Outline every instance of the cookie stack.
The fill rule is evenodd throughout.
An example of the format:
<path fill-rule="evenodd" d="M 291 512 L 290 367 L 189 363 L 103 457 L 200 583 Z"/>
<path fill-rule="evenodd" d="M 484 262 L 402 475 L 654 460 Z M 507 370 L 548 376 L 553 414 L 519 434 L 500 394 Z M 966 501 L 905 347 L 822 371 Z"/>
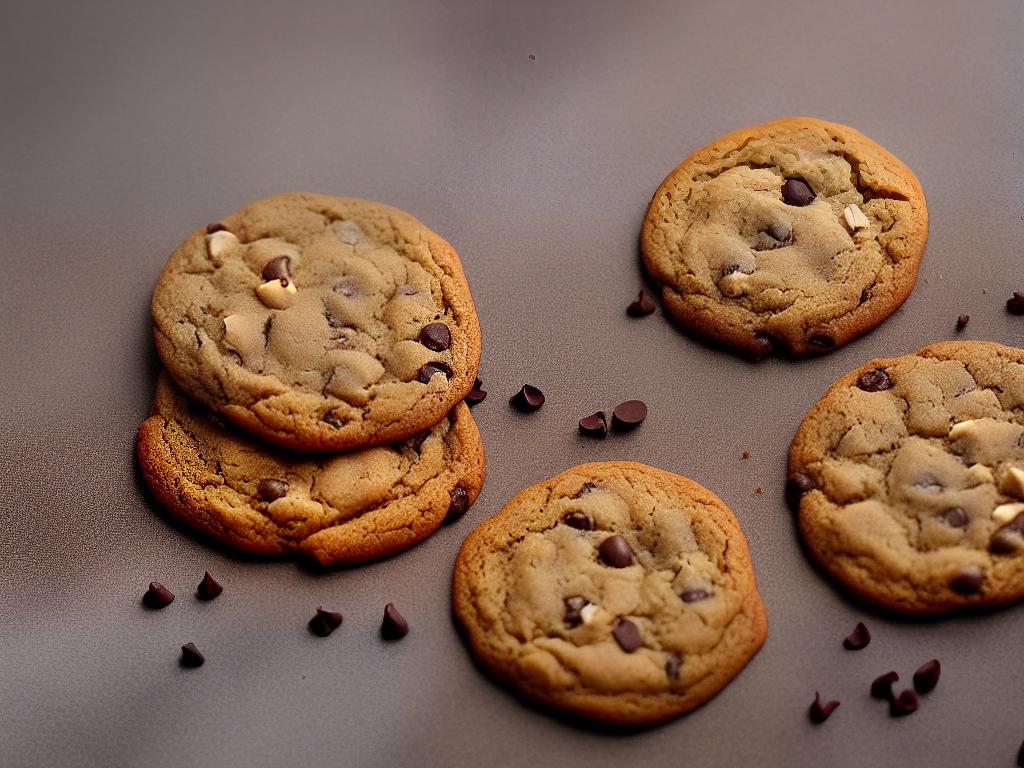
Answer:
<path fill-rule="evenodd" d="M 459 258 L 448 243 L 410 215 L 392 207 L 357 199 L 293 193 L 258 201 L 188 237 L 170 257 L 155 287 L 152 304 L 157 349 L 166 370 L 158 378 L 152 415 L 140 426 L 137 449 L 141 471 L 154 496 L 176 517 L 222 541 L 248 551 L 273 555 L 301 552 L 324 564 L 357 562 L 397 552 L 431 535 L 447 517 L 461 515 L 475 499 L 484 478 L 483 446 L 464 399 L 476 380 L 480 351 L 480 328 Z"/>

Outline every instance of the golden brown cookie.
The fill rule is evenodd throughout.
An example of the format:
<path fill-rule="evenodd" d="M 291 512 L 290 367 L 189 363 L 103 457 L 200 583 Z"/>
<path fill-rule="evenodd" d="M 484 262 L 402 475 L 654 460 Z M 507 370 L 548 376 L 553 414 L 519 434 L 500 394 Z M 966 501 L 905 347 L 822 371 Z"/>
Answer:
<path fill-rule="evenodd" d="M 799 528 L 810 553 L 826 572 L 854 594 L 895 611 L 912 614 L 935 614 L 962 607 L 1009 603 L 1024 598 L 1024 350 L 984 342 L 965 341 L 934 344 L 904 357 L 871 360 L 837 381 L 805 417 L 790 446 L 787 496 L 799 509 Z"/>
<path fill-rule="evenodd" d="M 743 534 L 732 512 L 712 492 L 685 478 L 633 462 L 605 462 L 580 465 L 517 494 L 500 513 L 480 524 L 466 539 L 454 568 L 453 607 L 474 654 L 487 668 L 533 700 L 585 718 L 621 725 L 649 724 L 665 720 L 699 706 L 729 682 L 762 646 L 767 622 Z"/>
<path fill-rule="evenodd" d="M 882 147 L 850 127 L 811 118 L 794 116 L 735 131 L 696 151 L 667 177 L 653 197 L 643 225 L 641 243 L 646 269 L 661 286 L 665 309 L 687 329 L 759 359 L 775 352 L 800 356 L 828 351 L 875 327 L 900 306 L 913 289 L 927 237 L 927 209 L 924 194 L 913 172 Z"/>
<path fill-rule="evenodd" d="M 484 480 L 483 446 L 466 404 L 457 405 L 451 416 L 421 435 L 399 443 L 340 454 L 298 454 L 262 444 L 185 398 L 163 374 L 158 381 L 152 415 L 140 426 L 137 447 L 138 460 L 145 481 L 161 504 L 178 518 L 220 540 L 246 551 L 274 555 L 301 553 L 326 564 L 358 562 L 394 553 L 418 543 L 436 530 L 449 514 L 460 516 L 475 499 Z"/>
<path fill-rule="evenodd" d="M 286 447 L 303 450 L 347 450 L 402 440 L 437 423 L 472 389 L 480 354 L 480 327 L 458 256 L 448 243 L 410 215 L 386 205 L 355 199 L 293 192 L 255 202 L 203 230 L 193 232 L 168 260 L 154 291 L 152 309 L 158 351 L 168 371 L 189 395 L 203 402 L 248 431 Z"/>

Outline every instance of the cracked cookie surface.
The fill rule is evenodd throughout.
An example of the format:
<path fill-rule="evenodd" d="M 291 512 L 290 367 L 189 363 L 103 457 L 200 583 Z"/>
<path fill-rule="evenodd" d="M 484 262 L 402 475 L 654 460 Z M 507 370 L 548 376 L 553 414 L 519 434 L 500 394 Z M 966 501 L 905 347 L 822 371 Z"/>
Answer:
<path fill-rule="evenodd" d="M 1024 350 L 983 342 L 942 342 L 902 357 L 872 360 L 838 380 L 805 417 L 790 446 L 788 492 L 791 502 L 799 505 L 799 529 L 810 552 L 825 571 L 857 596 L 899 612 L 918 614 L 946 612 L 961 607 L 1004 604 L 1024 598 Z"/>
<path fill-rule="evenodd" d="M 712 492 L 685 478 L 630 461 L 582 464 L 517 494 L 498 514 L 479 525 L 466 540 L 456 562 L 453 585 L 453 607 L 476 657 L 491 671 L 536 701 L 583 717 L 623 725 L 653 724 L 695 708 L 727 684 L 762 646 L 767 622 L 743 534 L 733 514 Z"/>
<path fill-rule="evenodd" d="M 246 551 L 271 555 L 304 554 L 323 564 L 352 563 L 384 556 L 414 545 L 437 530 L 452 508 L 460 515 L 477 496 L 484 479 L 483 445 L 467 406 L 460 402 L 449 416 L 426 433 L 395 444 L 330 455 L 293 453 L 263 444 L 188 399 L 162 373 L 157 385 L 152 415 L 140 426 L 137 447 L 139 464 L 146 483 L 163 506 L 180 519 L 218 539 Z"/>
<path fill-rule="evenodd" d="M 480 356 L 480 327 L 458 256 L 448 243 L 410 215 L 392 207 L 363 200 L 302 193 L 291 193 L 255 202 L 203 230 L 196 231 L 170 256 L 153 293 L 152 310 L 158 351 L 168 371 L 187 392 L 248 431 L 281 445 L 300 450 L 347 450 L 402 440 L 440 421 L 472 389 Z"/>
<path fill-rule="evenodd" d="M 692 154 L 666 178 L 652 199 L 642 228 L 641 245 L 646 269 L 661 286 L 665 309 L 689 331 L 716 340 L 757 359 L 773 354 L 809 355 L 828 351 L 875 327 L 903 303 L 913 289 L 927 237 L 927 209 L 923 192 L 914 173 L 890 153 L 852 128 L 811 118 L 795 116 L 732 132 Z"/>

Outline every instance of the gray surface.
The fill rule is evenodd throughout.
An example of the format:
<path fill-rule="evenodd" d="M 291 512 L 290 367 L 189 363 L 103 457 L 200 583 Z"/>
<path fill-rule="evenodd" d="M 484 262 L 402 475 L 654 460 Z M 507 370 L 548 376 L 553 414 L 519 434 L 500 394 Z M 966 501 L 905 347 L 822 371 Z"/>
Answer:
<path fill-rule="evenodd" d="M 972 314 L 966 337 L 1024 345 L 1024 323 L 1002 309 L 1011 289 L 1024 290 L 1024 173 L 1021 94 L 1024 23 L 1022 2 L 963 3 L 633 3 L 415 3 L 401 3 L 119 3 L 6 3 L 0 28 L 0 256 L 4 270 L 0 332 L 0 462 L 0 763 L 9 766 L 331 765 L 1009 766 L 1024 735 L 1023 608 L 930 623 L 895 622 L 848 603 L 808 566 L 781 498 L 785 450 L 802 415 L 834 378 L 871 356 L 904 352 L 951 336 L 956 314 Z M 293 563 L 244 560 L 202 543 L 163 518 L 141 490 L 132 463 L 133 432 L 148 410 L 155 366 L 147 313 L 149 293 L 166 256 L 188 231 L 255 198 L 293 188 L 377 198 L 409 210 L 450 239 L 462 256 L 484 326 L 483 376 L 491 397 L 475 411 L 487 448 L 489 482 L 468 517 L 401 556 L 354 570 L 312 574 Z M 719 493 L 738 515 L 748 535 L 769 617 L 769 641 L 743 674 L 705 708 L 658 730 L 616 737 L 576 729 L 517 702 L 477 672 L 447 613 L 450 568 L 463 536 L 519 489 L 586 459 L 631 458 L 689 475 Z M 665 173 L 694 148 L 734 128 L 794 112 L 847 122 L 879 141 L 920 174 L 933 222 L 920 282 L 906 305 L 875 332 L 817 361 L 750 364 L 693 342 L 658 316 L 629 321 L 622 312 L 640 284 L 636 240 L 645 204 Z M 933 656 L 945 665 L 941 684 L 911 719 L 893 720 L 865 692 L 872 677 L 893 667 L 905 676 Z M 652 416 L 637 433 L 597 443 L 576 436 L 578 417 L 632 396 L 647 400 Z M 413 630 L 400 644 L 384 645 L 376 635 L 382 605 L 394 600 Z M 319 603 L 345 612 L 343 629 L 325 641 L 310 636 L 303 625 Z M 510 411 L 505 399 L 527 380 L 547 392 L 544 410 L 526 418 Z M 825 727 L 810 726 L 805 711 L 817 688 L 843 703 Z M 147 613 L 137 601 L 152 578 L 179 594 L 168 610 Z M 206 567 L 226 584 L 222 598 L 201 605 L 190 594 Z M 863 617 L 876 637 L 861 654 L 843 652 L 840 638 Z M 194 640 L 209 656 L 201 670 L 178 669 L 177 647 Z"/>

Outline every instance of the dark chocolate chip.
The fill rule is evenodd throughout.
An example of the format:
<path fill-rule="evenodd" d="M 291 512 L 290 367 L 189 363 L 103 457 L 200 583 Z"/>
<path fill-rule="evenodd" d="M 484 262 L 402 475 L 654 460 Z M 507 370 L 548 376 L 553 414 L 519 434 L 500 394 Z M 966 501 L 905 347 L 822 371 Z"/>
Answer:
<path fill-rule="evenodd" d="M 645 403 L 639 400 L 630 400 L 621 403 L 614 408 L 612 416 L 612 424 L 614 429 L 619 432 L 632 430 L 641 424 L 647 416 L 647 407 Z"/>
<path fill-rule="evenodd" d="M 287 482 L 279 479 L 271 478 L 263 478 L 258 482 L 257 491 L 259 498 L 265 501 L 270 502 L 287 495 L 289 487 Z"/>
<path fill-rule="evenodd" d="M 680 599 L 686 603 L 692 603 L 702 601 L 710 598 L 713 596 L 713 592 L 703 588 L 688 588 L 681 591 L 679 594 Z"/>
<path fill-rule="evenodd" d="M 567 627 L 572 628 L 579 626 L 582 622 L 581 610 L 589 603 L 583 596 L 575 595 L 564 599 L 564 621 Z"/>
<path fill-rule="evenodd" d="M 612 535 L 605 539 L 599 546 L 598 550 L 601 561 L 612 567 L 619 568 L 627 567 L 633 564 L 633 552 L 626 540 L 621 535 Z"/>
<path fill-rule="evenodd" d="M 871 696 L 881 699 L 892 699 L 892 685 L 899 680 L 898 674 L 893 670 L 878 677 L 872 682 L 870 690 Z"/>
<path fill-rule="evenodd" d="M 812 722 L 816 724 L 820 724 L 827 720 L 834 710 L 840 706 L 840 702 L 836 700 L 825 702 L 821 701 L 820 693 L 816 692 L 815 698 L 809 709 L 809 716 Z"/>
<path fill-rule="evenodd" d="M 396 640 L 405 636 L 409 630 L 408 622 L 399 612 L 396 608 L 393 603 L 388 603 L 385 607 L 381 628 L 381 634 L 384 639 L 391 640 Z"/>
<path fill-rule="evenodd" d="M 476 405 L 483 401 L 486 398 L 487 392 L 476 387 L 475 387 L 465 396 L 465 402 L 471 407 Z"/>
<path fill-rule="evenodd" d="M 331 411 L 323 416 L 323 421 L 333 428 L 341 428 L 346 423 L 335 411 Z"/>
<path fill-rule="evenodd" d="M 223 590 L 223 586 L 215 580 L 208 570 L 204 572 L 204 576 L 202 580 L 199 584 L 196 591 L 197 597 L 202 600 L 211 600 L 220 595 Z"/>
<path fill-rule="evenodd" d="M 622 650 L 628 653 L 632 653 L 643 645 L 643 640 L 639 628 L 630 619 L 621 618 L 617 619 L 612 632 L 614 638 Z"/>
<path fill-rule="evenodd" d="M 312 633 L 321 637 L 327 637 L 336 629 L 340 626 L 343 620 L 341 612 L 325 611 L 322 607 L 318 607 L 316 613 L 308 623 L 309 628 Z"/>
<path fill-rule="evenodd" d="M 578 498 L 584 495 L 595 492 L 599 489 L 597 485 L 591 482 L 585 482 L 580 488 L 578 492 L 574 495 Z"/>
<path fill-rule="evenodd" d="M 283 286 L 287 286 L 287 281 L 291 276 L 291 262 L 290 257 L 286 255 L 282 255 L 274 258 L 265 264 L 262 270 L 261 275 L 263 281 L 268 282 L 274 280 L 281 280 Z"/>
<path fill-rule="evenodd" d="M 754 337 L 755 348 L 750 352 L 755 360 L 761 360 L 771 355 L 776 354 L 784 355 L 788 353 L 789 348 L 786 342 L 782 339 L 774 335 L 764 331 L 758 331 Z"/>
<path fill-rule="evenodd" d="M 984 582 L 984 575 L 981 569 L 977 566 L 967 566 L 949 580 L 949 586 L 952 591 L 964 596 L 975 594 L 979 592 Z"/>
<path fill-rule="evenodd" d="M 1018 315 L 1024 315 L 1024 293 L 1014 292 L 1012 297 L 1006 301 L 1006 308 L 1011 314 Z"/>
<path fill-rule="evenodd" d="M 450 493 L 451 500 L 448 512 L 446 518 L 446 522 L 452 522 L 462 517 L 469 508 L 469 499 L 468 492 L 461 485 L 457 485 Z"/>
<path fill-rule="evenodd" d="M 592 437 L 601 438 L 606 438 L 608 431 L 608 426 L 606 417 L 603 412 L 600 411 L 579 420 L 579 430 L 581 434 Z"/>
<path fill-rule="evenodd" d="M 581 512 L 572 512 L 563 517 L 563 522 L 570 527 L 580 530 L 590 531 L 595 529 L 594 521 L 587 515 Z"/>
<path fill-rule="evenodd" d="M 843 645 L 848 650 L 861 650 L 869 644 L 871 639 L 871 633 L 863 622 L 858 622 L 853 631 L 844 640 Z"/>
<path fill-rule="evenodd" d="M 801 179 L 787 179 L 785 183 L 782 185 L 781 192 L 784 202 L 790 205 L 801 207 L 808 205 L 815 199 L 816 195 L 807 183 Z"/>
<path fill-rule="evenodd" d="M 164 586 L 156 582 L 151 582 L 148 588 L 142 599 L 144 604 L 148 607 L 154 609 L 160 609 L 165 607 L 171 603 L 174 599 L 174 595 Z"/>
<path fill-rule="evenodd" d="M 181 646 L 181 654 L 180 663 L 181 667 L 194 668 L 202 666 L 205 661 L 205 657 L 194 644 L 191 642 Z"/>
<path fill-rule="evenodd" d="M 967 526 L 969 519 L 964 509 L 960 507 L 951 507 L 942 511 L 937 518 L 950 527 L 959 528 L 963 528 Z"/>
<path fill-rule="evenodd" d="M 1017 762 L 1018 768 L 1024 768 L 1024 742 L 1022 742 L 1021 746 L 1018 752 L 1017 758 Z"/>
<path fill-rule="evenodd" d="M 956 323 L 956 330 L 959 331 L 963 330 L 967 325 L 970 319 L 970 316 L 966 314 L 962 314 L 958 316 Z"/>
<path fill-rule="evenodd" d="M 829 349 L 835 346 L 835 342 L 833 338 L 825 334 L 818 333 L 809 337 L 808 342 L 811 346 L 820 349 Z"/>
<path fill-rule="evenodd" d="M 682 662 L 682 660 L 680 656 L 676 654 L 670 654 L 665 664 L 665 671 L 668 678 L 672 680 L 679 680 L 679 673 Z"/>
<path fill-rule="evenodd" d="M 870 392 L 876 392 L 890 389 L 894 385 L 887 372 L 881 369 L 874 369 L 861 374 L 857 380 L 857 386 L 863 390 Z"/>
<path fill-rule="evenodd" d="M 872 294 L 868 289 L 863 289 L 860 295 L 859 303 L 861 304 L 865 303 L 869 299 L 870 299 Z"/>
<path fill-rule="evenodd" d="M 536 410 L 544 404 L 545 400 L 544 394 L 536 387 L 529 385 L 523 385 L 519 392 L 512 396 L 509 401 L 514 408 L 522 412 L 531 412 Z"/>
<path fill-rule="evenodd" d="M 629 304 L 626 310 L 627 314 L 631 317 L 642 317 L 652 314 L 656 309 L 656 305 L 646 297 L 644 290 L 641 290 L 636 300 Z"/>
<path fill-rule="evenodd" d="M 448 326 L 443 323 L 435 322 L 427 325 L 422 328 L 419 336 L 419 340 L 422 345 L 434 351 L 441 351 L 449 349 L 451 345 L 451 334 Z"/>
<path fill-rule="evenodd" d="M 1001 555 L 1008 555 L 1013 554 L 1024 548 L 1024 538 L 1018 533 L 1006 527 L 997 531 L 992 537 L 989 544 L 989 551 L 994 554 Z"/>
<path fill-rule="evenodd" d="M 933 659 L 922 665 L 913 675 L 913 681 L 914 687 L 918 693 L 923 694 L 928 693 L 936 687 L 940 677 L 941 669 L 941 665 L 937 659 Z"/>
<path fill-rule="evenodd" d="M 793 473 L 788 479 L 785 486 L 785 497 L 789 505 L 793 511 L 799 511 L 800 500 L 805 493 L 817 489 L 817 484 L 809 475 L 802 473 Z"/>
<path fill-rule="evenodd" d="M 918 698 L 912 689 L 907 689 L 896 695 L 890 696 L 890 715 L 894 717 L 905 716 L 911 714 L 917 710 L 918 706 Z"/>
<path fill-rule="evenodd" d="M 419 381 L 426 384 L 430 382 L 435 374 L 439 373 L 443 373 L 447 379 L 451 379 L 453 374 L 449 365 L 440 361 L 436 361 L 424 365 L 419 371 L 418 376 Z"/>
<path fill-rule="evenodd" d="M 217 222 L 215 223 L 211 223 L 206 226 L 206 230 L 207 234 L 213 234 L 220 231 L 228 231 L 226 226 L 221 223 Z"/>

